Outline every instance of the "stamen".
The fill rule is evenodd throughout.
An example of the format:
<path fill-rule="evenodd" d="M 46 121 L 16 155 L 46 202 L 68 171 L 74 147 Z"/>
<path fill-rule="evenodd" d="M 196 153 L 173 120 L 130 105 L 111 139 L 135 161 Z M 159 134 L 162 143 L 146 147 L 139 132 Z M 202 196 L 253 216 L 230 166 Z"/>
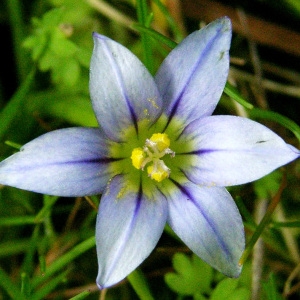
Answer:
<path fill-rule="evenodd" d="M 154 142 L 156 145 L 159 151 L 163 151 L 164 150 L 170 146 L 170 141 L 167 135 L 168 134 L 162 133 L 156 133 L 151 136 L 150 141 Z"/>
<path fill-rule="evenodd" d="M 170 141 L 166 133 L 154 133 L 150 139 L 145 140 L 145 146 L 142 148 L 137 148 L 133 149 L 131 157 L 132 163 L 135 168 L 143 170 L 148 163 L 153 163 L 147 167 L 147 172 L 150 178 L 155 180 L 159 182 L 166 178 L 170 176 L 170 170 L 161 159 L 165 154 L 170 154 L 172 158 L 175 156 L 175 152 L 170 149 Z"/>
<path fill-rule="evenodd" d="M 133 149 L 131 157 L 132 163 L 135 168 L 140 169 L 144 160 L 145 156 L 145 154 L 142 148 L 137 148 Z"/>

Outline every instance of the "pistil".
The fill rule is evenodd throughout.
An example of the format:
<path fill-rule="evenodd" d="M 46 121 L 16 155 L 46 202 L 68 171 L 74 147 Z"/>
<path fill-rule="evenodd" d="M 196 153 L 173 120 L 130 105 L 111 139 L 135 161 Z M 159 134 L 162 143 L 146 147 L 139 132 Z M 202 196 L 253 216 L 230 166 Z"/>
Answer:
<path fill-rule="evenodd" d="M 145 144 L 143 148 L 134 148 L 132 152 L 131 158 L 133 166 L 138 169 L 144 170 L 144 168 L 148 163 L 147 172 L 149 177 L 159 182 L 168 177 L 169 177 L 171 170 L 167 167 L 162 159 L 165 154 L 170 154 L 172 158 L 175 156 L 175 152 L 170 149 L 170 141 L 166 133 L 154 133 L 150 139 L 146 139 Z"/>

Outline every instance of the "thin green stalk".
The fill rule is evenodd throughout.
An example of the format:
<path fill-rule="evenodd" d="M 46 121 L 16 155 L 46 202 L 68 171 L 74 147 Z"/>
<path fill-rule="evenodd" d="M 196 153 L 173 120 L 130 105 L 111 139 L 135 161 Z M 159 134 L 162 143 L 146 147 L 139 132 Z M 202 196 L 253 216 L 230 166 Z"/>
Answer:
<path fill-rule="evenodd" d="M 35 278 L 32 283 L 32 287 L 34 288 L 48 280 L 52 275 L 66 267 L 66 266 L 76 258 L 95 246 L 95 237 L 93 236 L 84 241 L 75 247 L 67 253 L 54 261 L 51 265 L 48 266 L 46 272 Z"/>
<path fill-rule="evenodd" d="M 11 299 L 26 300 L 25 296 L 22 294 L 18 286 L 15 285 L 10 278 L 2 268 L 0 266 L 0 287 L 9 295 Z"/>
<path fill-rule="evenodd" d="M 36 70 L 37 69 L 33 68 L 17 91 L 13 96 L 9 102 L 0 113 L 0 140 L 2 140 L 8 129 L 11 124 L 18 113 L 21 109 L 23 103 L 26 96 L 30 90 L 34 81 L 34 77 Z"/>
<path fill-rule="evenodd" d="M 23 272 L 21 275 L 21 293 L 26 297 L 28 297 L 30 294 L 31 288 L 30 283 L 30 279 L 27 273 Z"/>
<path fill-rule="evenodd" d="M 246 101 L 243 97 L 241 97 L 238 91 L 228 82 L 227 82 L 225 86 L 224 91 L 227 95 L 246 108 L 251 109 L 253 109 L 254 106 L 250 103 Z"/>
<path fill-rule="evenodd" d="M 176 41 L 181 41 L 184 37 L 184 35 L 178 27 L 175 21 L 171 15 L 169 11 L 165 5 L 159 0 L 153 0 L 153 1 L 164 15 L 166 18 L 169 24 L 171 29 L 173 32 L 175 36 Z"/>
<path fill-rule="evenodd" d="M 289 221 L 285 222 L 272 222 L 272 224 L 271 224 L 273 228 L 299 228 L 300 226 L 300 221 Z"/>
<path fill-rule="evenodd" d="M 148 35 L 149 36 L 162 43 L 169 47 L 171 49 L 175 48 L 177 45 L 177 43 L 167 37 L 156 31 L 152 29 L 139 24 L 133 24 L 133 27 L 139 31 Z"/>
<path fill-rule="evenodd" d="M 68 272 L 69 271 L 66 271 L 59 274 L 56 276 L 45 285 L 39 289 L 33 294 L 30 296 L 30 300 L 41 300 L 45 299 L 45 295 L 46 296 L 56 288 L 60 283 L 64 281 Z"/>
<path fill-rule="evenodd" d="M 26 252 L 29 249 L 30 245 L 30 240 L 28 239 L 13 239 L 15 240 L 11 240 L 0 243 L 0 258 L 7 257 L 18 254 Z"/>
<path fill-rule="evenodd" d="M 34 224 L 36 223 L 35 218 L 35 216 L 19 216 L 13 217 L 15 216 L 11 216 L 9 217 L 1 217 L 0 220 L 0 226 L 22 226 L 26 224 Z"/>
<path fill-rule="evenodd" d="M 51 210 L 51 209 L 56 202 L 59 198 L 60 197 L 54 196 L 49 196 L 45 195 L 44 198 L 44 205 L 43 207 L 35 217 L 35 222 L 37 223 L 42 222 L 44 218 L 48 215 Z"/>
<path fill-rule="evenodd" d="M 280 201 L 282 192 L 286 186 L 286 176 L 284 176 L 280 187 L 275 196 L 273 197 L 269 206 L 267 209 L 266 213 L 261 221 L 257 227 L 254 233 L 246 247 L 239 261 L 239 265 L 243 265 L 250 254 L 255 244 L 268 224 L 270 223 L 272 215 L 275 209 Z"/>
<path fill-rule="evenodd" d="M 37 246 L 40 241 L 40 225 L 36 225 L 34 229 L 31 237 L 29 242 L 29 246 L 26 253 L 24 260 L 23 259 L 23 264 L 21 268 L 24 273 L 28 274 L 32 274 L 34 266 L 34 262 L 35 254 Z"/>
<path fill-rule="evenodd" d="M 131 273 L 131 274 L 127 276 L 127 278 L 133 288 L 141 300 L 154 300 L 154 299 L 151 294 L 149 287 L 145 278 L 142 272 L 138 269 L 137 269 Z"/>
<path fill-rule="evenodd" d="M 70 300 L 80 300 L 84 299 L 92 293 L 89 291 L 85 291 L 69 299 Z"/>
<path fill-rule="evenodd" d="M 22 44 L 25 37 L 25 26 L 23 20 L 22 5 L 22 1 L 16 0 L 7 0 L 6 3 L 8 13 L 10 22 L 10 27 L 12 34 L 13 39 L 14 55 L 16 59 L 16 64 L 19 82 L 22 82 L 25 78 L 28 72 L 28 68 L 29 64 L 28 56 L 22 47 Z"/>
<path fill-rule="evenodd" d="M 154 67 L 153 60 L 152 51 L 151 40 L 149 36 L 146 33 L 142 32 L 141 35 L 141 40 L 143 49 L 144 59 L 144 63 L 147 68 L 152 75 L 153 73 L 153 65 Z M 136 4 L 137 8 L 137 16 L 139 24 L 140 24 L 146 27 L 149 27 L 148 10 L 147 0 L 137 0 Z"/>
<path fill-rule="evenodd" d="M 240 196 L 236 197 L 235 201 L 239 210 L 245 221 L 246 222 L 250 225 L 254 227 L 256 226 L 256 223 L 255 223 L 251 214 L 245 205 Z"/>

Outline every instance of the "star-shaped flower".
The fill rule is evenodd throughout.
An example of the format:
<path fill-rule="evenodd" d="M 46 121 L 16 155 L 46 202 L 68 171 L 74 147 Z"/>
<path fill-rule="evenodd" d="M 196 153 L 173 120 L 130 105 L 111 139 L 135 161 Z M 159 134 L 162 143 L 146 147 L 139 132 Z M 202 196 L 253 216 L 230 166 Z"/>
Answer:
<path fill-rule="evenodd" d="M 108 287 L 120 281 L 138 266 L 154 249 L 167 223 L 190 249 L 208 263 L 228 276 L 238 276 L 241 268 L 238 263 L 244 248 L 244 233 L 242 220 L 234 201 L 224 187 L 250 182 L 299 157 L 299 151 L 286 143 L 277 135 L 264 126 L 248 119 L 234 116 L 211 116 L 223 91 L 229 68 L 229 50 L 231 38 L 231 24 L 229 18 L 220 18 L 199 31 L 192 33 L 175 48 L 164 61 L 154 79 L 140 61 L 128 50 L 114 41 L 95 33 L 94 38 L 95 45 L 91 61 L 90 80 L 90 90 L 93 106 L 100 128 L 69 128 L 50 132 L 26 144 L 20 151 L 0 164 L 0 183 L 41 193 L 63 196 L 82 196 L 102 193 L 96 227 L 96 241 L 99 269 L 97 280 L 99 288 Z"/>

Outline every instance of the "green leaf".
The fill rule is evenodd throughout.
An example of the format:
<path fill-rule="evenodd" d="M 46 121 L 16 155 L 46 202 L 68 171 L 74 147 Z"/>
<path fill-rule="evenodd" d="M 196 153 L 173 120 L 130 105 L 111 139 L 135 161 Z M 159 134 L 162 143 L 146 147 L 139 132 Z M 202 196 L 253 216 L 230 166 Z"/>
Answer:
<path fill-rule="evenodd" d="M 84 299 L 92 293 L 89 291 L 85 291 L 69 299 L 70 300 L 80 300 Z"/>
<path fill-rule="evenodd" d="M 147 34 L 156 40 L 167 46 L 171 49 L 175 48 L 177 45 L 177 43 L 167 37 L 156 31 L 150 28 L 146 28 L 146 27 L 139 24 L 134 24 L 133 27 L 139 31 Z"/>
<path fill-rule="evenodd" d="M 243 287 L 238 287 L 239 283 L 239 279 L 226 278 L 219 283 L 214 290 L 211 295 L 210 300 L 229 300 L 227 299 L 234 300 L 249 300 L 250 298 L 250 291 L 247 289 Z"/>
<path fill-rule="evenodd" d="M 207 300 L 208 298 L 207 297 L 202 295 L 203 294 L 197 293 L 193 295 L 193 300 Z"/>
<path fill-rule="evenodd" d="M 282 175 L 280 171 L 276 170 L 268 175 L 254 182 L 254 188 L 257 195 L 259 199 L 265 199 L 274 196 L 274 193 L 279 189 L 281 182 Z"/>
<path fill-rule="evenodd" d="M 180 253 L 176 253 L 173 258 L 173 265 L 176 273 L 167 273 L 165 276 L 165 281 L 170 288 L 174 291 L 179 294 L 186 295 L 192 295 L 198 293 L 210 293 L 211 289 L 211 284 L 213 277 L 213 269 L 199 258 L 193 254 L 191 258 L 184 254 Z"/>
<path fill-rule="evenodd" d="M 53 82 L 60 84 L 63 83 L 65 86 L 70 87 L 74 86 L 79 81 L 81 68 L 78 62 L 78 61 L 73 58 L 68 58 L 68 63 L 63 59 L 60 58 L 56 67 L 52 69 L 52 74 Z"/>
<path fill-rule="evenodd" d="M 137 269 L 127 276 L 127 278 L 135 291 L 141 300 L 154 300 L 154 298 L 152 296 L 147 282 L 146 279 L 143 274 L 139 269 Z"/>
<path fill-rule="evenodd" d="M 70 57 L 74 55 L 78 49 L 78 47 L 71 41 L 67 39 L 66 38 L 62 31 L 57 28 L 51 32 L 51 39 L 50 48 L 49 50 L 59 57 Z"/>
<path fill-rule="evenodd" d="M 30 113 L 38 113 L 39 116 L 44 117 L 48 117 L 57 118 L 65 121 L 71 124 L 83 126 L 94 127 L 98 125 L 95 115 L 92 108 L 91 102 L 88 96 L 82 93 L 76 93 L 58 92 L 54 90 L 47 90 L 49 91 L 36 93 L 29 98 L 28 105 L 28 109 Z"/>
<path fill-rule="evenodd" d="M 269 278 L 268 280 L 263 282 L 262 285 L 264 293 L 264 299 L 269 300 L 283 300 L 283 297 L 278 293 L 277 288 L 276 281 L 275 277 L 273 273 L 271 273 Z"/>
<path fill-rule="evenodd" d="M 225 88 L 224 87 L 224 92 L 231 98 L 246 108 L 251 109 L 253 108 L 253 105 L 246 101 L 240 94 L 234 86 L 233 86 L 228 82 L 227 81 Z"/>

